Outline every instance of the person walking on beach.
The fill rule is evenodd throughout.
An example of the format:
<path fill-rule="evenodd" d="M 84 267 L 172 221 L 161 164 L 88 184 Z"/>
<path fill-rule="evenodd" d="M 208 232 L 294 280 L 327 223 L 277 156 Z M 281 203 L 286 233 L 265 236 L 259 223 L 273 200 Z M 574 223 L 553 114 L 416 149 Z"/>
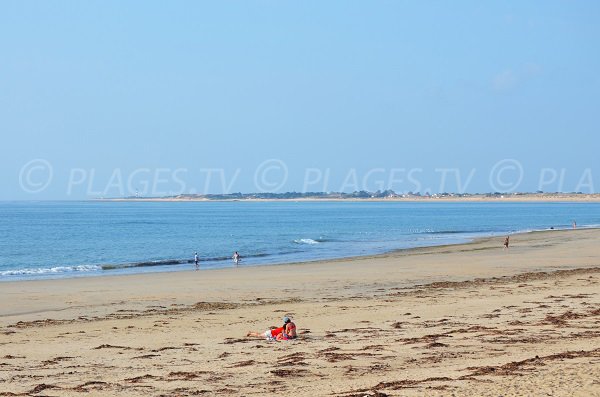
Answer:
<path fill-rule="evenodd" d="M 249 331 L 246 336 L 249 337 L 265 338 L 267 340 L 272 341 L 276 340 L 278 341 L 294 339 L 297 337 L 296 329 L 296 325 L 292 322 L 290 318 L 287 316 L 283 318 L 284 325 L 280 327 L 273 329 L 269 329 L 264 332 L 257 332 Z"/>
<path fill-rule="evenodd" d="M 504 244 L 504 249 L 508 249 L 509 247 L 509 237 L 508 235 L 505 239 Z"/>
<path fill-rule="evenodd" d="M 199 270 L 199 258 L 197 252 L 195 252 L 194 259 L 195 266 L 195 270 Z"/>
<path fill-rule="evenodd" d="M 238 265 L 241 259 L 241 257 L 237 251 L 233 254 L 233 258 L 232 256 L 235 265 Z"/>

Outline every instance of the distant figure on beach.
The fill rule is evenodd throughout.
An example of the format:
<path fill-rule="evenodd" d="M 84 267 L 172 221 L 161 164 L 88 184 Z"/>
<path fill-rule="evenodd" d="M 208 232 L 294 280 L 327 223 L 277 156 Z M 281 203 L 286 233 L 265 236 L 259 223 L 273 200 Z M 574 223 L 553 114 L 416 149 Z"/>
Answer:
<path fill-rule="evenodd" d="M 199 258 L 197 253 L 196 251 L 194 257 L 195 269 L 198 270 L 199 270 Z"/>
<path fill-rule="evenodd" d="M 238 265 L 241 259 L 241 257 L 237 251 L 233 254 L 233 257 L 232 257 L 235 264 L 236 265 Z"/>
<path fill-rule="evenodd" d="M 509 248 L 509 237 L 508 235 L 505 239 L 504 244 L 504 248 L 507 249 Z"/>
<path fill-rule="evenodd" d="M 576 222 L 577 221 L 573 220 L 572 225 L 573 229 L 576 229 L 577 225 L 576 226 Z"/>
<path fill-rule="evenodd" d="M 290 318 L 286 316 L 283 319 L 284 325 L 280 327 L 273 329 L 269 329 L 264 332 L 257 332 L 249 331 L 246 336 L 249 337 L 265 338 L 267 340 L 272 341 L 276 340 L 278 341 L 294 339 L 297 337 L 296 329 L 296 325 L 292 322 Z"/>

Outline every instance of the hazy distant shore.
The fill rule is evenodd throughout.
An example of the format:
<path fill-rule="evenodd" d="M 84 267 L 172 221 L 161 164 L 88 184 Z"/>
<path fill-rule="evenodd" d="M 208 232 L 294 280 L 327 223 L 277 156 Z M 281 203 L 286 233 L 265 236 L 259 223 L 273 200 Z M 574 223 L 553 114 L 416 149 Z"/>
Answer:
<path fill-rule="evenodd" d="M 289 198 L 270 198 L 254 197 L 232 198 L 213 198 L 201 196 L 147 197 L 103 198 L 91 199 L 97 201 L 126 202 L 235 202 L 239 201 L 244 202 L 275 202 L 279 201 L 296 202 L 412 202 L 588 202 L 600 202 L 600 194 L 542 194 L 523 194 L 490 195 L 482 194 L 477 194 L 465 196 L 443 195 L 399 197 L 372 197 L 362 198 L 352 197 L 348 198 L 332 197 L 311 197 Z"/>

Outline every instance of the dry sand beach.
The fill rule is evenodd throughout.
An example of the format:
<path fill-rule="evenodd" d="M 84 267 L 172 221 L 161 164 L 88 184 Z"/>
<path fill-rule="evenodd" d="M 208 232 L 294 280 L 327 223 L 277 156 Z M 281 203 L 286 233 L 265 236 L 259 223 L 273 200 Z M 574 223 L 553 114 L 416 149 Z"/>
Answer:
<path fill-rule="evenodd" d="M 219 270 L 0 283 L 0 396 L 182 396 L 205 395 L 391 396 L 600 396 L 600 230 L 564 230 L 513 235 L 509 250 L 502 249 L 503 238 L 484 239 L 470 244 L 407 250 L 379 256 L 310 263 Z M 298 326 L 298 340 L 274 343 L 245 337 L 247 330 L 261 331 L 279 325 L 284 314 L 292 317 Z"/>

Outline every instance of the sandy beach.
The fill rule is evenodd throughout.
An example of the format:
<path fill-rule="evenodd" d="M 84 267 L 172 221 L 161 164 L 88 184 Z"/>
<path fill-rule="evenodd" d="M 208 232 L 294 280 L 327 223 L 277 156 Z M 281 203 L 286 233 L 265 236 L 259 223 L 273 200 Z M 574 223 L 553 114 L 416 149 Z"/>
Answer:
<path fill-rule="evenodd" d="M 503 237 L 483 239 L 467 244 L 406 250 L 378 256 L 299 264 L 193 271 L 135 275 L 0 283 L 0 396 L 188 396 L 203 395 L 396 396 L 600 396 L 600 229 L 537 232 L 511 236 L 510 249 L 502 249 Z M 275 343 L 247 337 L 245 333 L 279 326 L 284 315 L 292 317 L 298 327 L 299 339 Z"/>

